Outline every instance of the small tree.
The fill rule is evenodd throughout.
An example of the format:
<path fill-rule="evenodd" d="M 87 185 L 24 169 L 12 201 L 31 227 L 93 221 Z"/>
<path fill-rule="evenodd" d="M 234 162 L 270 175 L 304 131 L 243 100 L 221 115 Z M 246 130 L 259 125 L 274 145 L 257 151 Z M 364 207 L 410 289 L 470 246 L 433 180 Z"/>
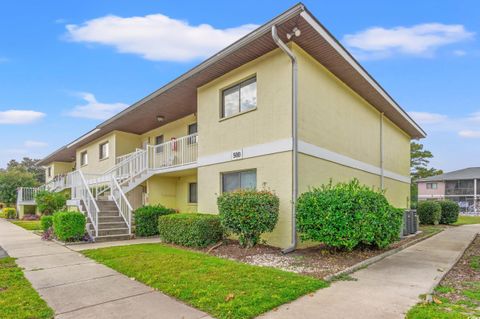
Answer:
<path fill-rule="evenodd" d="M 4 202 L 8 205 L 12 205 L 16 203 L 17 197 L 17 189 L 21 187 L 36 187 L 37 183 L 33 174 L 21 169 L 16 169 L 12 169 L 0 171 L 0 202 Z"/>
<path fill-rule="evenodd" d="M 239 191 L 224 193 L 218 197 L 217 202 L 220 214 L 221 224 L 225 231 L 230 232 L 239 236 L 240 245 L 244 247 L 252 247 L 260 241 L 260 237 L 262 233 L 273 231 L 278 219 L 279 207 L 279 199 L 276 195 L 269 191 L 264 190 L 260 191 L 252 190 L 243 190 Z"/>
<path fill-rule="evenodd" d="M 436 225 L 439 223 L 441 216 L 441 208 L 440 204 L 436 201 L 432 201 L 428 200 L 426 201 L 421 201 L 418 203 L 417 212 L 420 223 L 423 224 Z"/>
<path fill-rule="evenodd" d="M 50 215 L 57 211 L 58 211 L 64 208 L 66 204 L 66 198 L 64 194 L 55 192 L 45 191 L 41 191 L 37 193 L 35 199 L 38 210 L 44 215 Z"/>
<path fill-rule="evenodd" d="M 441 207 L 441 214 L 440 223 L 443 224 L 451 224 L 455 223 L 458 219 L 460 209 L 458 203 L 455 202 L 451 200 L 441 200 L 443 201 L 439 201 L 439 203 Z"/>

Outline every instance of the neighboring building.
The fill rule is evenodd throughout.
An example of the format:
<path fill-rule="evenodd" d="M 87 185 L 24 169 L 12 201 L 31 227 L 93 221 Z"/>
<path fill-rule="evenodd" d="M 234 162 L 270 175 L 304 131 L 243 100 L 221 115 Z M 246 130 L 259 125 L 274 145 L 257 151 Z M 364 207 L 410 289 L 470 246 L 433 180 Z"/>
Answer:
<path fill-rule="evenodd" d="M 476 182 L 480 180 L 480 167 L 471 167 L 439 175 L 421 179 L 418 180 L 418 199 L 421 200 L 449 199 L 458 203 L 460 207 L 461 212 L 465 214 L 476 214 L 480 213 L 480 204 L 478 200 L 480 193 L 480 182 Z"/>
<path fill-rule="evenodd" d="M 130 220 L 131 210 L 144 204 L 159 203 L 183 212 L 217 213 L 217 195 L 241 188 L 270 188 L 280 197 L 280 215 L 276 229 L 264 237 L 272 246 L 287 247 L 292 244 L 292 217 L 296 195 L 332 180 L 336 182 L 357 178 L 364 184 L 385 189 L 388 200 L 396 207 L 409 208 L 410 172 L 410 139 L 425 137 L 425 133 L 313 16 L 303 5 L 298 4 L 181 76 L 42 160 L 41 164 L 47 168 L 48 188 L 58 189 L 72 188 L 72 198 L 88 202 L 85 209 L 93 225 L 97 216 L 94 197 L 108 195 L 113 199 L 126 222 Z M 294 56 L 298 67 L 297 78 L 291 62 Z M 279 40 L 274 37 L 277 29 Z"/>

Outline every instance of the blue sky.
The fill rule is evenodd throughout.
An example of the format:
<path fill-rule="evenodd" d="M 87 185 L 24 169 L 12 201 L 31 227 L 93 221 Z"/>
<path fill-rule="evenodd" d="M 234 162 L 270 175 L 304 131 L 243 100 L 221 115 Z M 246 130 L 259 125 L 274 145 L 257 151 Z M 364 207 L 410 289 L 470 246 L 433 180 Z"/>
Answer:
<path fill-rule="evenodd" d="M 193 1 L 111 0 L 27 1 L 1 1 L 0 11 L 0 168 L 10 159 L 26 156 L 41 158 L 91 129 L 103 119 L 145 96 L 181 74 L 258 25 L 262 24 L 297 3 L 293 1 Z M 478 17 L 479 1 L 338 1 L 303 1 L 309 9 L 359 60 L 362 64 L 398 102 L 406 110 L 419 122 L 429 135 L 422 143 L 435 154 L 433 165 L 446 171 L 469 166 L 480 166 L 480 92 L 478 88 L 480 69 L 480 21 Z"/>

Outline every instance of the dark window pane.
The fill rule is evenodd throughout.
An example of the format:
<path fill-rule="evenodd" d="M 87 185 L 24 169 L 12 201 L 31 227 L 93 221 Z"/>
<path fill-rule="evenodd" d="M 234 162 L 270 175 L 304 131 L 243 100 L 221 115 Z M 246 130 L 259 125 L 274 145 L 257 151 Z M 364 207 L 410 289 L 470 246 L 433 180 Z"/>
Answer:
<path fill-rule="evenodd" d="M 190 183 L 189 186 L 189 202 L 192 203 L 197 203 L 197 183 Z"/>
<path fill-rule="evenodd" d="M 256 187 L 256 171 L 252 170 L 248 171 L 241 172 L 241 188 L 244 189 L 255 189 Z"/>
<path fill-rule="evenodd" d="M 229 173 L 227 174 L 223 174 L 223 184 L 222 182 L 223 188 L 223 192 L 229 192 L 234 191 L 240 188 L 240 174 L 238 173 Z"/>
<path fill-rule="evenodd" d="M 155 139 L 155 145 L 159 145 L 164 143 L 164 136 L 162 135 L 158 136 L 156 136 Z M 163 146 L 157 146 L 155 149 L 157 154 L 158 153 L 163 152 Z"/>

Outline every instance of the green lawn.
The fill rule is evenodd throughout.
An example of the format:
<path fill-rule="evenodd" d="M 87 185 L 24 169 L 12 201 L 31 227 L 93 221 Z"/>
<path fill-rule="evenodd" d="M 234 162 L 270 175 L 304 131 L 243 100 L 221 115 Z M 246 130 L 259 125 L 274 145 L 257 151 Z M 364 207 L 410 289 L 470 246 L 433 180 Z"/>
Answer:
<path fill-rule="evenodd" d="M 11 222 L 27 230 L 41 230 L 41 225 L 39 220 L 27 221 L 29 220 L 16 220 Z"/>
<path fill-rule="evenodd" d="M 31 286 L 29 282 L 24 276 L 22 271 L 16 264 L 13 258 L 2 258 L 0 261 L 0 318 L 5 319 L 36 319 L 53 318 L 53 311 Z"/>
<path fill-rule="evenodd" d="M 461 225 L 476 224 L 480 224 L 480 216 L 459 216 L 459 217 L 456 223 L 452 224 L 455 225 Z"/>
<path fill-rule="evenodd" d="M 327 286 L 326 282 L 316 279 L 276 269 L 249 265 L 204 254 L 171 247 L 160 244 L 142 244 L 137 245 L 114 247 L 84 251 L 85 255 L 114 269 L 124 274 L 185 302 L 218 318 L 251 318 L 301 296 Z"/>

